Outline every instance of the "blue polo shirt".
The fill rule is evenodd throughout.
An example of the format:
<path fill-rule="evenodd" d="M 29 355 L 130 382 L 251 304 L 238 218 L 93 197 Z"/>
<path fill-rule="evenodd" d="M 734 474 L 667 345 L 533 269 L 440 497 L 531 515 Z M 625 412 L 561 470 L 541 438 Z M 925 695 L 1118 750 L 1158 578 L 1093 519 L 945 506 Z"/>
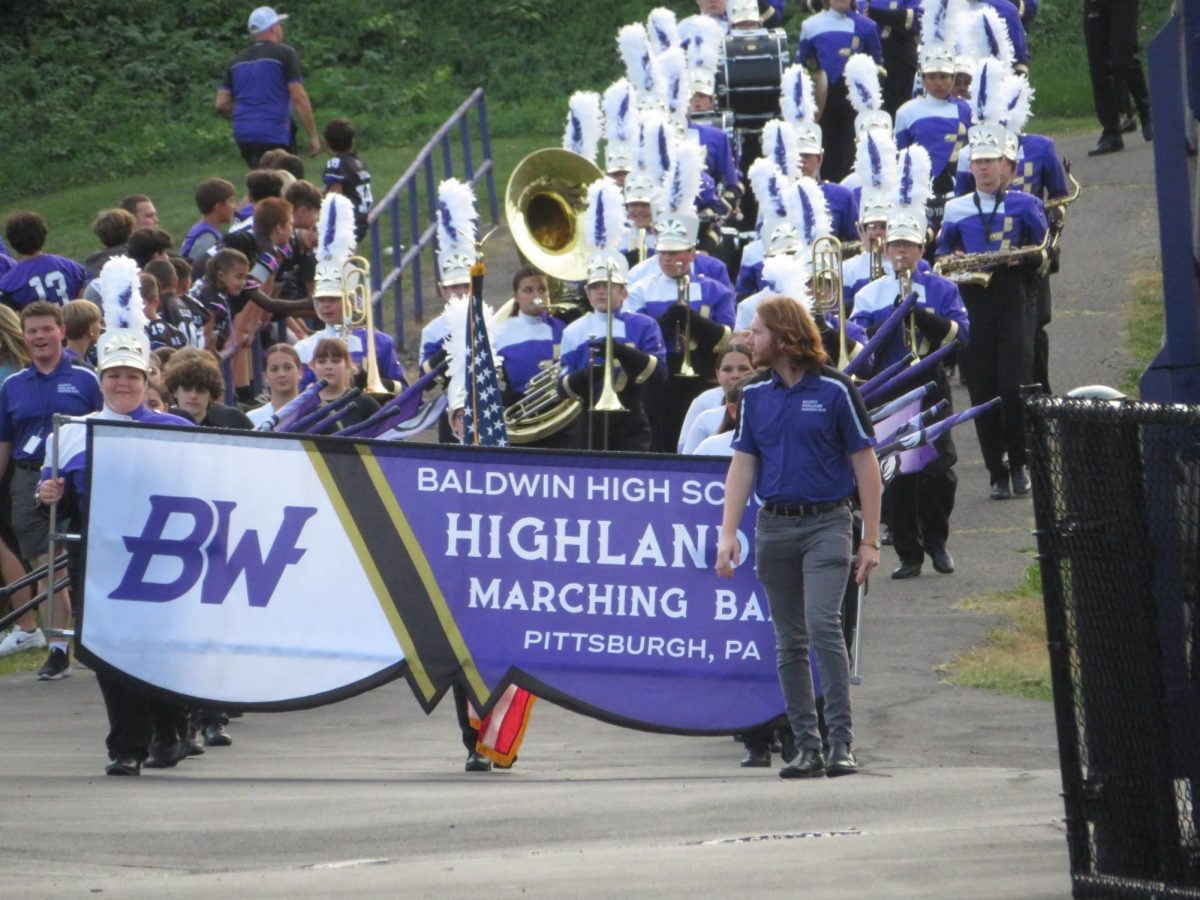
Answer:
<path fill-rule="evenodd" d="M 260 40 L 236 55 L 228 69 L 221 88 L 232 93 L 234 104 L 232 119 L 234 140 L 240 143 L 266 143 L 290 146 L 292 139 L 290 84 L 303 82 L 299 60 L 295 50 L 286 44 Z"/>
<path fill-rule="evenodd" d="M 734 450 L 759 457 L 754 492 L 763 501 L 791 505 L 838 501 L 851 495 L 856 485 L 850 455 L 875 445 L 874 433 L 868 414 L 850 378 L 827 365 L 819 372 L 809 372 L 789 389 L 774 370 L 743 388 L 739 421 L 732 446 Z"/>
<path fill-rule="evenodd" d="M 32 364 L 7 378 L 0 387 L 0 442 L 11 443 L 13 462 L 41 465 L 44 457 L 45 440 L 52 430 L 52 416 L 57 413 L 73 416 L 83 416 L 101 409 L 103 403 L 98 378 L 94 371 L 64 355 L 54 370 L 44 375 Z"/>

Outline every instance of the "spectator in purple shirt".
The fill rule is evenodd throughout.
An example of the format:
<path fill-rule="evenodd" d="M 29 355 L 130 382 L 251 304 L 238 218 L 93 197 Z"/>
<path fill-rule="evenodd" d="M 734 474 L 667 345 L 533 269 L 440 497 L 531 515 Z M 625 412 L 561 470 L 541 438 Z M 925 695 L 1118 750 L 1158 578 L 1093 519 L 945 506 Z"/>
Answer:
<path fill-rule="evenodd" d="M 263 152 L 275 148 L 283 148 L 295 153 L 295 127 L 292 121 L 293 109 L 308 135 L 307 155 L 314 156 L 320 150 L 320 142 L 310 101 L 304 87 L 299 59 L 294 49 L 283 43 L 282 24 L 288 17 L 264 6 L 254 9 L 247 25 L 255 43 L 237 55 L 230 64 L 215 101 L 217 113 L 232 117 L 234 137 L 249 168 L 256 169 Z"/>
<path fill-rule="evenodd" d="M 79 262 L 42 251 L 48 234 L 45 220 L 35 212 L 24 211 L 13 214 L 5 223 L 5 236 L 17 255 L 17 264 L 0 277 L 0 302 L 18 311 L 37 300 L 47 300 L 60 306 L 79 296 L 87 280 L 86 270 Z"/>

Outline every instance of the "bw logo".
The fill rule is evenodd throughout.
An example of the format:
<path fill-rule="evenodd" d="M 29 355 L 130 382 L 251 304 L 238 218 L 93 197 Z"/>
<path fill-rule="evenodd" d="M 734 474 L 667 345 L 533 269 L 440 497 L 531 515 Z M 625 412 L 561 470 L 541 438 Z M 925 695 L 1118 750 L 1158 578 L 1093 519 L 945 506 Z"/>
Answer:
<path fill-rule="evenodd" d="M 269 602 L 286 568 L 299 562 L 307 551 L 297 545 L 307 521 L 318 511 L 314 508 L 285 506 L 282 523 L 264 559 L 257 529 L 247 529 L 234 547 L 230 535 L 230 517 L 237 504 L 231 501 L 206 501 L 192 497 L 152 495 L 150 512 L 140 536 L 125 536 L 122 541 L 132 557 L 120 584 L 110 595 L 110 599 L 160 603 L 175 600 L 189 592 L 197 583 L 201 583 L 201 604 L 222 604 L 241 574 L 245 573 L 248 602 L 251 607 L 265 607 Z M 181 567 L 180 574 L 170 582 L 148 581 L 147 574 L 152 563 L 159 558 L 177 560 Z M 190 519 L 190 533 L 181 538 L 167 538 L 168 527 Z"/>

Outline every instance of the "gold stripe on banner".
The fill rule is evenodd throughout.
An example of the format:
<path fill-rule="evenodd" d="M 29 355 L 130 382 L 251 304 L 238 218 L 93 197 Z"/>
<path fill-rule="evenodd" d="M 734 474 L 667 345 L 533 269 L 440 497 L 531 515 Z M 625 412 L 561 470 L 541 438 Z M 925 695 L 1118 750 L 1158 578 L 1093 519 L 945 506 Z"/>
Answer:
<path fill-rule="evenodd" d="M 479 698 L 486 699 L 490 692 L 476 666 L 433 573 L 432 568 L 396 497 L 371 449 L 363 444 L 356 448 L 397 532 L 400 537 L 423 584 L 446 637 L 462 665 L 464 676 Z"/>
<path fill-rule="evenodd" d="M 315 444 L 309 441 L 301 441 L 303 446 L 344 528 L 352 546 L 374 591 L 382 610 L 403 650 L 411 672 L 423 695 L 428 699 L 436 693 L 436 689 L 417 653 L 416 646 L 392 599 L 391 595 L 358 527 L 354 516 L 349 509 L 341 492 L 337 486 L 328 464 Z"/>

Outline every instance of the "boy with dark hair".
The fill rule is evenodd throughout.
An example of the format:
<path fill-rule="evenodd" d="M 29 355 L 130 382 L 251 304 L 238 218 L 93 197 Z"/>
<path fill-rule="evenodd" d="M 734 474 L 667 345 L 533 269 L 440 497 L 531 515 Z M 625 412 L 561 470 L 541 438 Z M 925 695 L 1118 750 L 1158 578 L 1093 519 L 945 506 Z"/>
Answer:
<path fill-rule="evenodd" d="M 355 151 L 355 130 L 349 119 L 337 118 L 328 123 L 324 132 L 325 141 L 333 155 L 327 163 L 323 177 L 327 192 L 339 193 L 348 197 L 354 205 L 356 222 L 356 240 L 361 241 L 365 235 L 368 227 L 367 219 L 373 204 L 370 173 Z"/>
<path fill-rule="evenodd" d="M 311 296 L 316 272 L 317 225 L 322 201 L 321 191 L 314 185 L 305 181 L 297 181 L 286 189 L 285 198 L 293 206 L 293 233 L 289 252 L 283 261 L 276 279 L 280 287 L 279 296 L 285 300 Z"/>
<path fill-rule="evenodd" d="M 5 225 L 5 237 L 17 255 L 18 263 L 0 277 L 0 302 L 19 312 L 26 306 L 38 300 L 46 300 L 61 305 L 79 296 L 87 280 L 87 273 L 83 266 L 71 259 L 43 252 L 47 234 L 46 223 L 38 213 L 23 210 L 10 216 Z"/>
<path fill-rule="evenodd" d="M 278 148 L 265 152 L 260 160 L 259 167 L 265 169 L 278 170 L 288 172 L 297 180 L 303 180 L 305 173 L 305 165 L 302 159 L 282 148 Z"/>
<path fill-rule="evenodd" d="M 147 318 L 146 333 L 149 338 L 152 348 L 167 347 L 177 349 L 187 346 L 187 341 L 182 332 L 171 324 L 161 312 L 161 295 L 159 283 L 154 276 L 146 272 L 141 272 L 139 276 L 144 307 L 144 312 Z"/>
<path fill-rule="evenodd" d="M 170 234 L 161 228 L 137 228 L 131 233 L 127 246 L 127 255 L 135 261 L 140 268 L 144 268 L 152 259 L 166 259 L 173 244 L 173 240 Z"/>
<path fill-rule="evenodd" d="M 235 212 L 234 221 L 240 223 L 253 217 L 255 205 L 262 200 L 272 197 L 281 197 L 284 189 L 284 180 L 278 171 L 264 168 L 251 171 L 247 174 L 245 204 Z"/>
<path fill-rule="evenodd" d="M 220 242 L 222 235 L 220 227 L 231 223 L 236 209 L 236 189 L 231 182 L 220 178 L 209 178 L 198 185 L 195 192 L 195 201 L 201 217 L 186 234 L 179 253 L 194 263 L 205 256 L 210 248 Z"/>
<path fill-rule="evenodd" d="M 147 227 L 156 229 L 159 225 L 159 219 L 155 205 L 149 197 L 143 194 L 133 194 L 125 197 L 119 202 L 118 206 L 133 215 L 135 222 L 135 227 L 140 228 Z"/>
<path fill-rule="evenodd" d="M 111 258 L 124 252 L 126 242 L 135 226 L 134 216 L 126 210 L 118 208 L 101 211 L 92 223 L 92 229 L 104 248 L 87 257 L 83 263 L 90 279 L 97 277 L 101 268 Z"/>

